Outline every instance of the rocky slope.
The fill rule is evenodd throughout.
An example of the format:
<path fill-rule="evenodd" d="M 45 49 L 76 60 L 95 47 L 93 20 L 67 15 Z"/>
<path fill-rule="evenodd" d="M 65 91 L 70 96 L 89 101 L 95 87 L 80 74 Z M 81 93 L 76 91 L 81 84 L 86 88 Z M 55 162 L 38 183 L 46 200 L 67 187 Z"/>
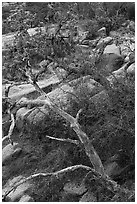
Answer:
<path fill-rule="evenodd" d="M 91 70 L 87 67 L 86 76 L 80 77 L 64 85 L 48 87 L 58 82 L 59 79 L 40 82 L 40 86 L 48 92 L 48 97 L 57 105 L 74 116 L 81 107 L 83 111 L 80 116 L 79 121 L 83 129 L 88 135 L 93 142 L 94 146 L 102 160 L 106 171 L 109 176 L 130 191 L 132 196 L 129 201 L 134 200 L 134 119 L 134 102 L 131 96 L 134 90 L 135 64 L 135 58 L 134 54 L 135 44 L 135 38 L 131 31 L 135 28 L 130 23 L 126 26 L 117 31 L 111 32 L 109 38 L 105 36 L 105 29 L 99 31 L 101 38 L 100 40 L 96 39 L 94 41 L 88 40 L 82 44 L 80 49 L 88 48 L 92 54 L 93 47 L 93 43 L 98 47 L 106 43 L 106 47 L 100 61 L 97 66 L 97 70 L 101 72 L 108 80 L 113 87 L 117 87 L 118 84 L 123 85 L 122 93 L 117 89 L 117 93 L 113 100 L 97 78 L 93 79 Z M 20 109 L 14 112 L 16 119 L 16 127 L 13 133 L 12 138 L 13 144 L 10 144 L 8 140 L 3 141 L 2 157 L 3 173 L 3 201 L 14 202 L 50 202 L 54 201 L 59 202 L 92 202 L 110 200 L 114 194 L 104 187 L 104 191 L 96 192 L 95 186 L 91 186 L 90 179 L 85 180 L 88 171 L 81 168 L 72 172 L 65 177 L 58 178 L 41 176 L 28 180 L 23 183 L 23 179 L 40 172 L 47 173 L 58 171 L 69 166 L 81 164 L 92 167 L 82 147 L 68 142 L 55 141 L 45 136 L 48 135 L 58 138 L 64 138 L 77 139 L 76 135 L 65 121 L 61 117 L 54 113 L 47 107 L 20 107 L 24 100 L 32 99 L 36 100 L 38 96 L 31 86 L 22 86 L 12 87 L 9 97 L 13 100 L 19 100 Z M 4 137 L 7 134 L 10 123 L 5 122 L 3 126 Z M 124 119 L 119 117 L 119 110 L 124 109 L 126 114 Z M 125 97 L 122 102 L 122 108 L 119 107 L 119 101 L 123 97 Z M 79 73 L 84 71 L 73 67 L 72 69 Z M 129 86 L 127 94 L 126 95 L 123 88 Z M 129 96 L 129 103 L 125 104 L 124 103 Z M 125 129 L 121 124 L 124 120 Z M 11 188 L 17 185 L 14 191 Z M 113 109 L 114 103 L 117 110 Z M 10 194 L 5 193 L 11 190 Z M 119 100 L 118 96 L 122 96 Z M 45 100 L 41 96 L 40 99 Z"/>

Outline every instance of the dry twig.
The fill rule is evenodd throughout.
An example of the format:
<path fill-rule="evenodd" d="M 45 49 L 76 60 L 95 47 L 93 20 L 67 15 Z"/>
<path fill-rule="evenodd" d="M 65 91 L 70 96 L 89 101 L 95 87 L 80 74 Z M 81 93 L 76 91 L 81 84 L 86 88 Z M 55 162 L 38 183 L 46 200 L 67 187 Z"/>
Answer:
<path fill-rule="evenodd" d="M 68 139 L 60 138 L 53 137 L 46 135 L 47 138 L 58 141 L 63 142 L 67 142 L 78 145 L 79 147 L 80 143 L 78 140 L 74 140 L 67 138 Z"/>

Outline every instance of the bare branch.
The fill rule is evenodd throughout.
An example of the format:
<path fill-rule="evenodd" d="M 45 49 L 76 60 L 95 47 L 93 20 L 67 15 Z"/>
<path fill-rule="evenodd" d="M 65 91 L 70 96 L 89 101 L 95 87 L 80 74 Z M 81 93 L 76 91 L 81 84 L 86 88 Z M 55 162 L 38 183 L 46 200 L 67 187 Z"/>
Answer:
<path fill-rule="evenodd" d="M 8 120 L 4 122 L 2 122 L 2 126 L 3 125 L 8 122 L 10 123 L 12 120 Z"/>
<path fill-rule="evenodd" d="M 52 102 L 50 98 L 49 98 L 45 92 L 44 93 L 43 95 L 43 89 L 42 91 L 36 82 L 34 84 L 32 81 L 32 83 L 37 89 L 41 94 L 42 95 L 46 96 L 45 100 L 36 99 L 38 100 L 36 101 L 44 105 L 48 105 L 53 111 L 57 113 L 65 119 L 71 124 L 71 126 L 76 133 L 79 139 L 84 146 L 85 150 L 85 151 L 91 162 L 95 170 L 101 174 L 103 175 L 101 176 L 106 176 L 104 170 L 104 168 L 99 156 L 98 155 L 93 146 L 90 140 L 86 134 L 82 131 L 80 126 L 77 122 L 75 118 L 63 110 L 59 108 L 56 104 Z M 24 104 L 27 104 L 27 101 L 30 101 L 26 99 L 26 101 L 24 101 Z"/>
<path fill-rule="evenodd" d="M 6 137 L 5 135 L 2 139 L 2 143 L 3 142 L 8 139 L 9 139 L 9 138 L 8 134 Z"/>
<path fill-rule="evenodd" d="M 79 118 L 81 111 L 82 113 L 82 109 L 80 109 L 77 114 L 76 117 L 76 118 L 77 123 Z"/>
<path fill-rule="evenodd" d="M 82 165 L 77 165 L 69 167 L 68 167 L 59 171 L 51 173 L 40 173 L 34 174 L 24 179 L 23 179 L 20 181 L 10 189 L 2 195 L 3 199 L 6 198 L 7 195 L 14 190 L 19 186 L 24 183 L 32 179 L 39 177 L 43 177 L 54 176 L 58 179 L 63 177 L 64 175 L 65 174 L 76 170 L 82 168 L 80 169 L 84 169 L 88 171 L 93 171 L 94 175 L 95 173 L 95 171 L 90 167 Z"/>
<path fill-rule="evenodd" d="M 102 175 L 102 177 L 106 178 L 107 176 L 105 173 L 103 165 L 99 156 L 93 146 L 91 141 L 88 136 L 87 136 L 85 132 L 82 131 L 80 126 L 76 119 L 72 116 L 63 110 L 58 107 L 48 96 L 39 86 L 36 81 L 33 77 L 30 69 L 29 60 L 28 63 L 28 69 L 29 73 L 27 73 L 27 76 L 30 82 L 40 94 L 41 95 L 45 97 L 45 100 L 39 101 L 43 103 L 43 105 L 48 105 L 54 112 L 58 114 L 71 124 L 71 126 L 77 135 L 82 144 L 84 145 L 85 151 L 93 166 L 95 170 L 96 171 Z"/>
<path fill-rule="evenodd" d="M 58 141 L 63 142 L 67 142 L 78 145 L 79 147 L 80 143 L 78 140 L 74 140 L 67 138 L 68 139 L 61 138 L 57 138 L 46 135 L 47 138 Z"/>

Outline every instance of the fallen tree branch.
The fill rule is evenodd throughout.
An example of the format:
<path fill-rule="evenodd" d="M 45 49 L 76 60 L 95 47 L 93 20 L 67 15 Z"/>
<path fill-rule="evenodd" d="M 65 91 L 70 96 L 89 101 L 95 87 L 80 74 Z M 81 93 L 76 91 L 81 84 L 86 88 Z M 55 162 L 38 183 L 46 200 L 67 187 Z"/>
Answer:
<path fill-rule="evenodd" d="M 82 113 L 82 109 L 80 109 L 77 114 L 76 117 L 76 118 L 77 123 L 79 118 L 81 111 Z"/>
<path fill-rule="evenodd" d="M 71 125 L 71 126 L 76 133 L 79 139 L 84 146 L 85 150 L 86 153 L 95 170 L 101 174 L 102 176 L 106 176 L 104 170 L 104 168 L 99 156 L 98 155 L 93 146 L 90 140 L 86 134 L 82 131 L 80 126 L 76 119 L 72 116 L 63 110 L 59 108 L 56 104 L 51 101 L 51 100 L 47 95 L 38 85 L 34 80 L 34 82 L 30 79 L 32 84 L 33 84 L 36 89 L 42 96 L 44 95 L 46 97 L 45 100 L 36 99 L 38 100 L 36 101 L 46 106 L 48 105 L 52 110 L 68 121 Z M 26 99 L 24 102 L 24 105 L 27 105 L 27 101 L 30 101 Z"/>
<path fill-rule="evenodd" d="M 74 140 L 67 138 L 68 139 L 60 138 L 53 137 L 46 135 L 47 138 L 58 141 L 63 142 L 67 142 L 78 145 L 79 147 L 80 143 L 78 140 Z"/>
<path fill-rule="evenodd" d="M 26 73 L 26 77 L 27 77 L 29 81 L 35 88 L 40 94 L 40 95 L 45 97 L 45 100 L 39 100 L 37 98 L 37 103 L 38 101 L 43 103 L 43 105 L 47 106 L 47 104 L 50 108 L 52 110 L 56 113 L 58 114 L 71 124 L 70 126 L 71 126 L 77 135 L 79 139 L 83 145 L 85 149 L 86 154 L 90 160 L 90 161 L 92 164 L 94 169 L 104 177 L 108 176 L 105 173 L 103 165 L 99 156 L 93 146 L 90 139 L 89 138 L 86 134 L 86 133 L 82 131 L 80 126 L 78 122 L 77 123 L 77 118 L 75 118 L 63 110 L 61 109 L 53 102 L 52 101 L 45 92 L 41 89 L 36 81 L 36 79 L 32 76 L 31 67 L 29 62 L 28 60 L 26 68 L 28 68 L 28 72 Z M 23 102 L 27 102 L 29 100 L 25 99 L 27 100 Z M 76 114 L 79 115 L 79 114 L 80 113 Z"/>

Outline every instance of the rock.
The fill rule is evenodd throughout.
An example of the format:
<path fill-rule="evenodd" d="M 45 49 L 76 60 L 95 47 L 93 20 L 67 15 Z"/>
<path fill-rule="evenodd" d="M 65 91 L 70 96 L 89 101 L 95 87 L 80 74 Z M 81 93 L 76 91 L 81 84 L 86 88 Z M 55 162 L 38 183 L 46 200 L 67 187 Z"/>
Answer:
<path fill-rule="evenodd" d="M 11 174 L 9 172 L 9 166 L 7 164 L 6 166 L 2 166 L 2 180 L 3 182 L 7 181 L 7 178 L 9 178 Z"/>
<path fill-rule="evenodd" d="M 39 131 L 43 131 L 45 127 L 49 126 L 51 123 L 49 122 L 48 124 L 48 120 L 50 120 L 49 114 L 50 112 L 49 107 L 42 107 L 38 108 L 37 110 L 37 108 L 32 112 L 28 115 L 27 120 L 26 120 L 28 124 L 27 124 L 30 129 L 29 131 L 31 132 L 35 132 L 36 134 L 37 130 L 39 133 Z"/>
<path fill-rule="evenodd" d="M 120 52 L 120 48 L 114 44 L 110 44 L 112 45 L 107 45 L 105 49 L 104 50 L 104 54 L 111 54 L 111 53 L 115 54 L 119 56 L 121 56 Z"/>
<path fill-rule="evenodd" d="M 20 175 L 19 176 L 12 178 L 14 179 L 9 179 L 5 185 L 3 189 L 3 193 L 4 192 L 10 188 L 14 185 L 19 182 L 23 179 L 24 179 L 24 177 Z"/>
<path fill-rule="evenodd" d="M 114 53 L 105 53 L 107 54 L 103 54 L 101 57 L 99 63 L 95 66 L 97 66 L 97 70 L 102 74 L 105 76 L 109 76 L 111 73 L 112 72 L 119 69 L 122 65 L 124 61 L 124 58 L 121 56 Z"/>
<path fill-rule="evenodd" d="M 97 202 L 97 198 L 95 197 L 93 193 L 88 191 L 88 192 L 83 195 L 79 201 L 80 202 Z"/>
<path fill-rule="evenodd" d="M 6 199 L 12 201 L 10 202 L 15 202 L 19 200 L 32 185 L 32 183 L 31 185 L 28 181 L 26 182 L 25 182 L 21 184 L 16 188 L 14 189 L 16 190 L 11 191 L 6 198 Z M 5 195 L 5 193 L 9 191 L 11 189 L 16 185 L 21 182 L 25 179 L 24 177 L 20 175 L 21 176 L 14 177 L 13 179 L 9 179 L 3 188 L 3 193 L 1 194 Z"/>
<path fill-rule="evenodd" d="M 64 187 L 64 191 L 69 192 L 67 193 L 74 194 L 81 195 L 85 192 L 87 191 L 87 190 L 84 184 L 75 182 L 68 182 L 70 183 L 66 183 Z"/>
<path fill-rule="evenodd" d="M 16 31 L 15 33 L 11 33 L 3 35 L 2 36 L 2 49 L 6 49 L 8 45 L 9 46 L 13 46 L 13 44 L 15 37 L 17 33 Z"/>
<path fill-rule="evenodd" d="M 66 70 L 65 70 L 61 68 L 57 68 L 56 70 L 56 74 L 57 76 L 60 80 L 64 79 L 67 75 L 67 74 Z"/>
<path fill-rule="evenodd" d="M 58 24 L 50 24 L 52 25 L 48 26 L 48 29 L 46 26 L 42 27 L 29 28 L 27 31 L 30 36 L 33 36 L 36 35 L 40 30 L 42 34 L 44 34 L 48 32 L 50 34 L 55 34 L 56 30 L 57 28 L 58 30 Z M 6 47 L 6 45 L 11 46 L 12 46 L 16 35 L 17 35 L 17 32 L 13 32 L 8 34 L 2 35 L 2 48 L 5 49 Z"/>
<path fill-rule="evenodd" d="M 46 125 L 46 121 L 49 120 L 49 109 L 48 109 L 41 107 L 39 108 L 35 108 L 32 112 L 32 109 L 22 108 L 17 111 L 16 116 L 16 126 L 18 129 L 19 130 L 23 129 L 28 131 L 29 132 L 35 132 L 35 133 L 40 130 L 42 131 L 42 130 L 45 126 Z"/>
<path fill-rule="evenodd" d="M 39 94 L 31 84 L 22 84 L 24 85 L 20 85 L 15 87 L 15 86 L 11 88 L 9 92 L 9 96 L 13 102 L 16 101 L 17 101 L 24 97 L 26 98 L 33 99 L 37 98 L 39 95 Z M 54 85 L 58 83 L 59 83 L 59 79 L 55 75 L 47 79 L 41 80 L 38 82 L 38 84 L 42 90 L 44 90 L 46 93 L 49 92 L 49 88 L 52 86 L 50 85 Z M 5 87 L 6 86 L 3 86 L 3 91 Z M 47 89 L 48 91 L 46 91 Z M 4 94 L 4 91 L 3 92 Z"/>
<path fill-rule="evenodd" d="M 16 116 L 16 127 L 20 130 L 24 128 L 25 126 L 24 127 L 25 123 L 25 116 L 28 115 L 26 114 L 30 112 L 30 110 L 24 107 L 22 108 L 21 108 L 17 111 Z"/>
<path fill-rule="evenodd" d="M 99 36 L 103 38 L 106 37 L 106 29 L 107 28 L 103 27 L 97 31 Z"/>
<path fill-rule="evenodd" d="M 15 159 L 22 153 L 22 149 L 20 148 L 18 143 L 14 143 L 13 145 L 11 144 L 9 144 L 3 148 L 2 153 L 2 164 L 5 165 L 9 164 L 11 162 Z"/>
<path fill-rule="evenodd" d="M 134 75 L 135 77 L 135 63 L 132 64 L 128 67 L 127 72 L 129 75 Z"/>
<path fill-rule="evenodd" d="M 30 188 L 30 184 L 28 183 L 24 183 L 20 185 L 16 188 L 16 190 L 12 192 L 8 195 L 8 198 L 12 201 L 10 202 L 15 202 L 19 200 L 24 194 L 25 192 L 26 194 L 26 191 Z M 21 201 L 24 202 L 26 201 Z"/>
<path fill-rule="evenodd" d="M 20 202 L 34 202 L 34 199 L 28 195 L 23 195 L 19 201 Z"/>
<path fill-rule="evenodd" d="M 89 101 L 89 110 L 90 110 L 92 111 L 90 112 L 97 111 L 98 115 L 99 113 L 103 113 L 110 109 L 111 107 L 110 99 L 106 91 L 102 90 L 104 91 L 102 91 L 92 97 Z"/>

